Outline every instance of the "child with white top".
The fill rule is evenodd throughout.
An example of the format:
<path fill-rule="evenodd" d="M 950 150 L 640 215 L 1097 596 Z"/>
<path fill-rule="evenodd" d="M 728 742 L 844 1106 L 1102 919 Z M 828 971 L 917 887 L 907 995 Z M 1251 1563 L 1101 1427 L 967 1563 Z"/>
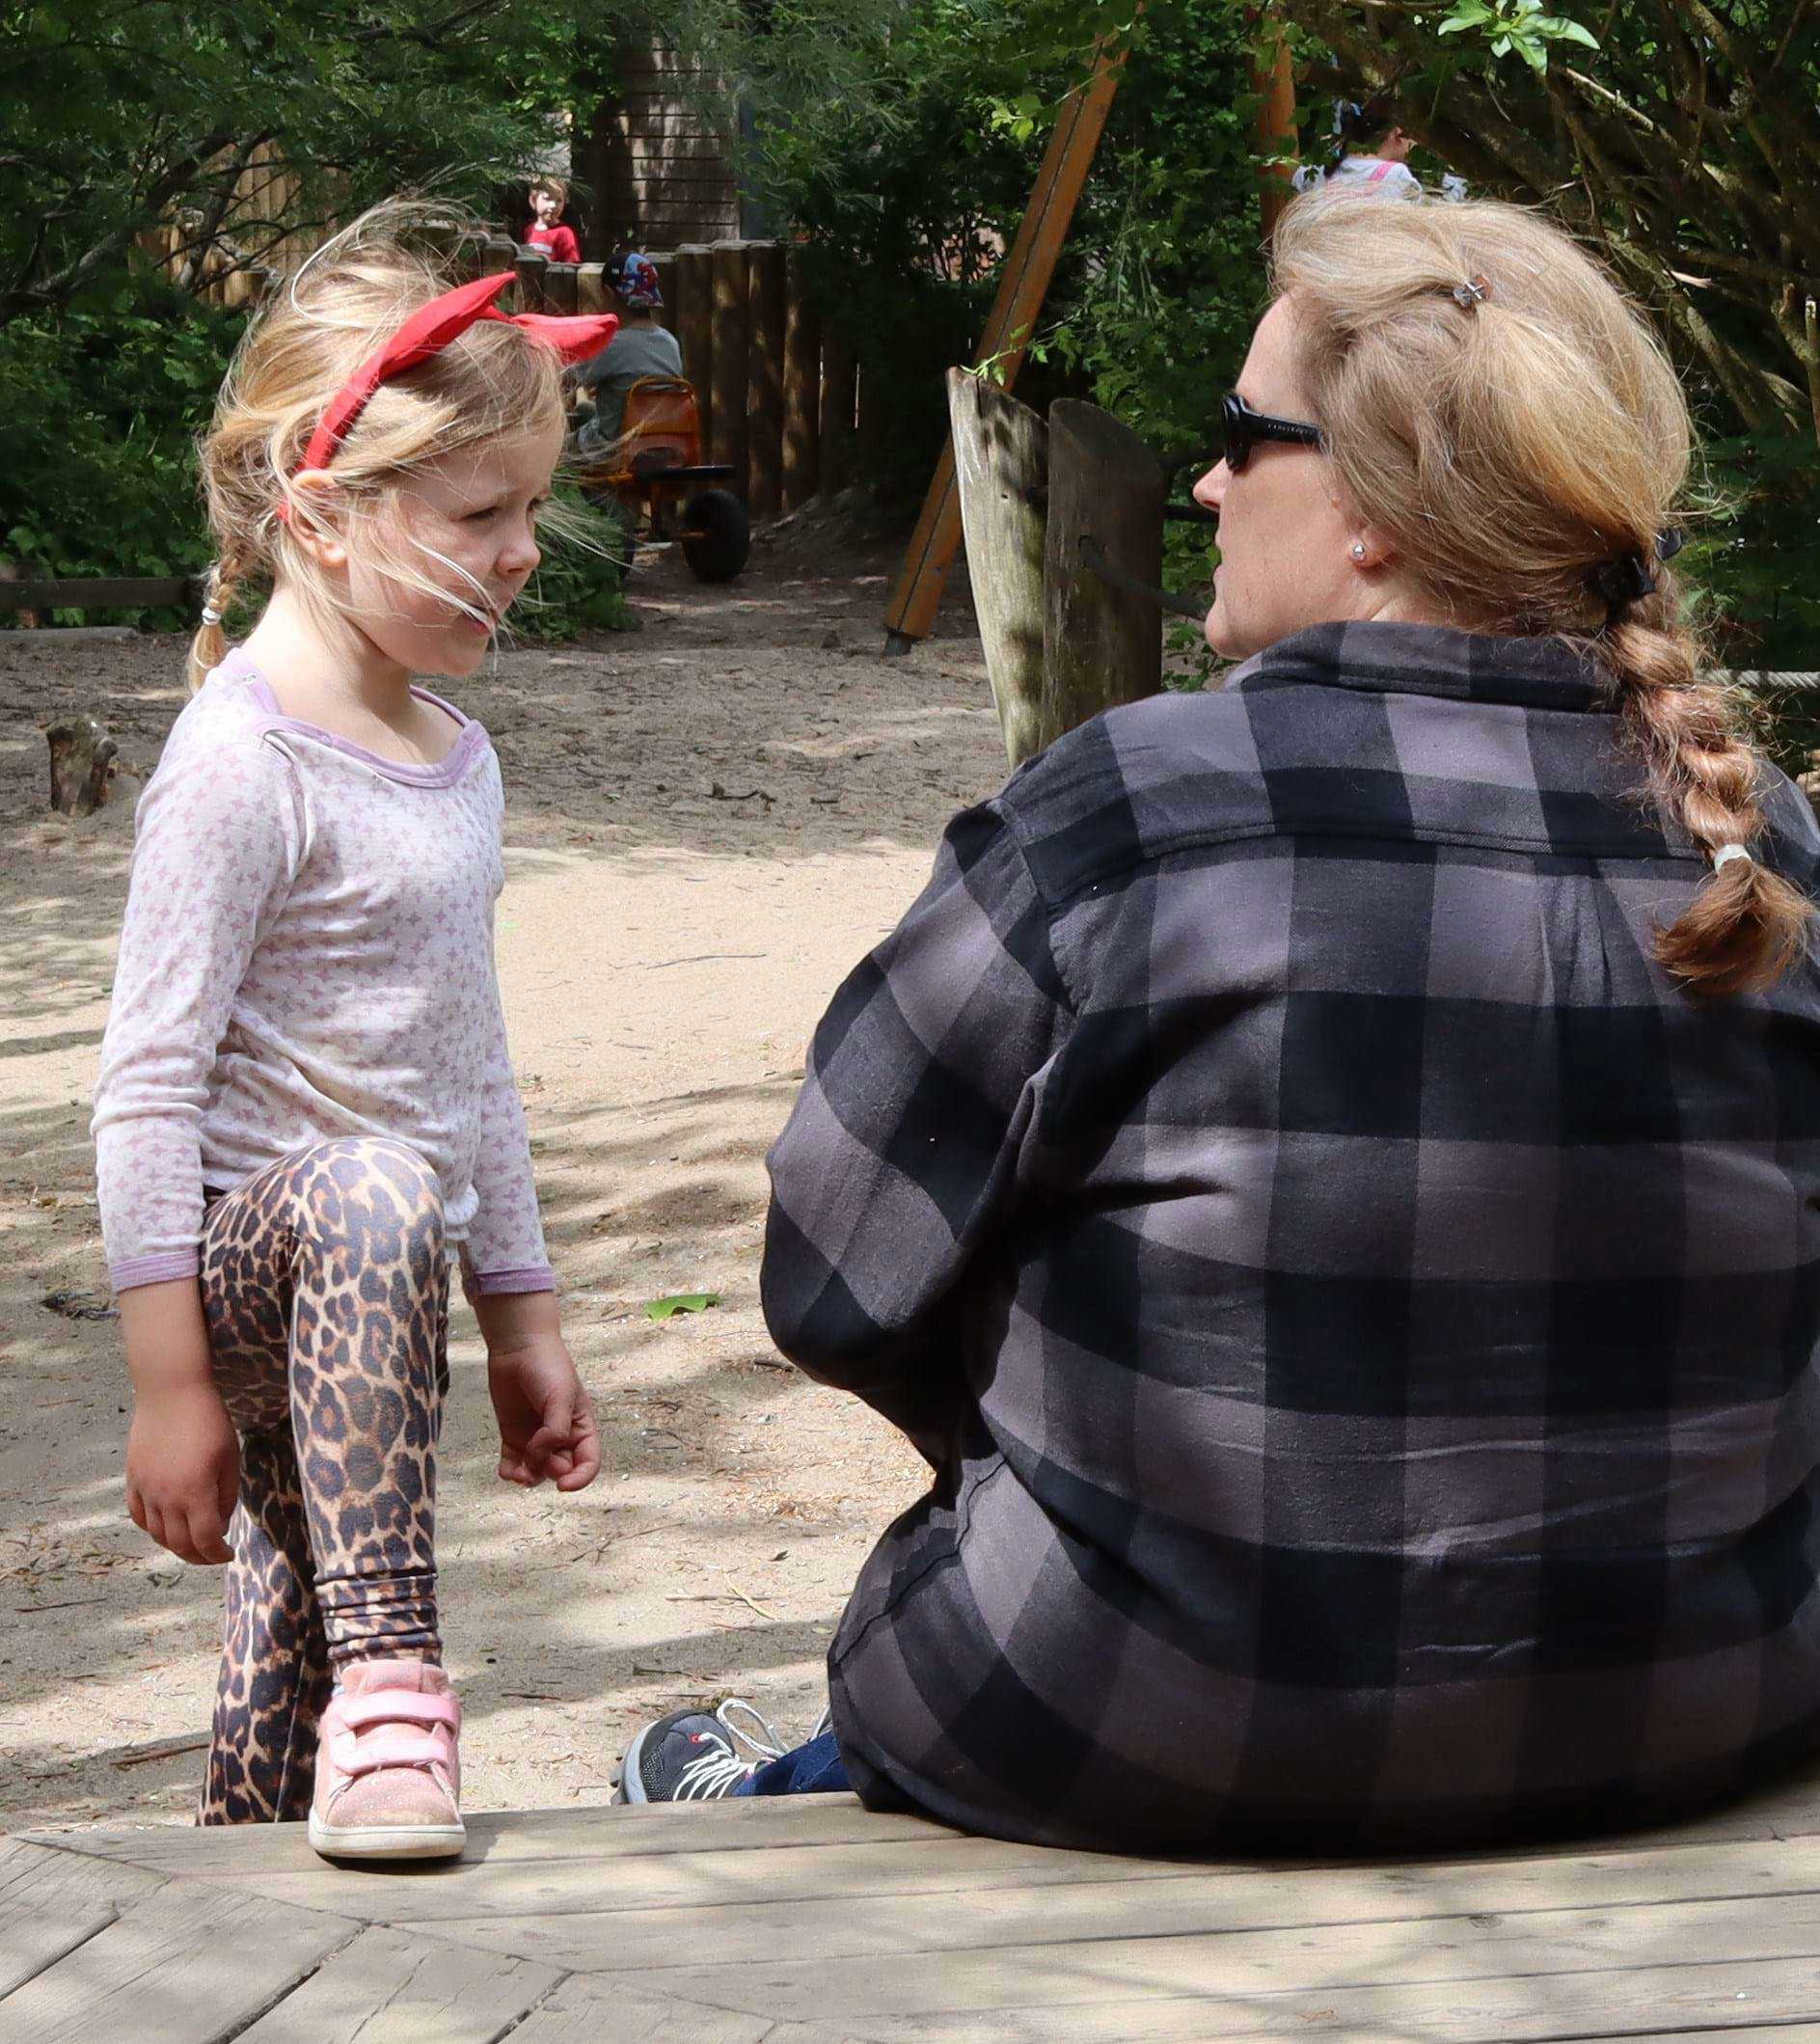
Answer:
<path fill-rule="evenodd" d="M 579 1491 L 599 1470 L 590 1404 L 563 1341 L 496 983 L 492 910 L 503 881 L 500 767 L 485 729 L 412 679 L 474 673 L 540 558 L 536 534 L 562 438 L 561 367 L 603 346 L 615 322 L 500 314 L 510 273 L 452 289 L 401 237 L 409 215 L 385 207 L 336 238 L 252 322 L 201 454 L 220 566 L 190 664 L 193 690 L 145 793 L 94 1120 L 102 1224 L 136 1398 L 125 1472 L 132 1518 L 184 1561 L 228 1564 L 223 1660 L 201 1822 L 308 1819 L 316 1849 L 346 1858 L 438 1857 L 460 1852 L 458 1703 L 440 1666 L 434 1539 L 435 1455 L 446 1373 L 448 1265 L 457 1258 L 483 1333 L 506 1482 Z M 224 658 L 219 614 L 236 583 L 268 575 L 272 596 L 243 647 Z"/>

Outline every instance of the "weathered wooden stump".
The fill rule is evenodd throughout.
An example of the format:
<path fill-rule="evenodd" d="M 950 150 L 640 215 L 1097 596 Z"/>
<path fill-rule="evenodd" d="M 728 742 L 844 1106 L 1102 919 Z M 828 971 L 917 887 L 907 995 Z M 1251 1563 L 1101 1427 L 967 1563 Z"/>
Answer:
<path fill-rule="evenodd" d="M 55 814 L 90 813 L 105 805 L 111 797 L 121 767 L 118 746 L 93 717 L 81 716 L 46 729 L 50 773 L 50 805 Z"/>
<path fill-rule="evenodd" d="M 987 668 L 1011 767 L 1037 753 L 1047 741 L 1042 730 L 1044 658 L 1043 626 L 1048 431 L 1041 417 L 1010 395 L 964 368 L 951 368 L 947 378 L 951 426 L 960 489 L 966 558 Z"/>
<path fill-rule="evenodd" d="M 1155 694 L 1161 687 L 1162 634 L 1158 600 L 1114 585 L 1097 571 L 1096 562 L 1152 587 L 1160 583 L 1166 477 L 1160 465 L 1136 434 L 1103 410 L 1077 400 L 1057 399 L 1049 414 L 1047 523 L 1043 626 L 1044 688 L 1040 738 L 1045 745 L 1103 709 Z"/>

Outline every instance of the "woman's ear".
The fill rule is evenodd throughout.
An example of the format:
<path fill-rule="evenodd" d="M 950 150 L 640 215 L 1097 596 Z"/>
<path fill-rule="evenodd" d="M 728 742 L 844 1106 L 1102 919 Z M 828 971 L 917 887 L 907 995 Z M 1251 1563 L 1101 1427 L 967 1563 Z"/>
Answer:
<path fill-rule="evenodd" d="M 347 550 L 334 524 L 333 513 L 340 494 L 335 479 L 326 469 L 309 469 L 298 472 L 290 480 L 294 499 L 300 502 L 304 516 L 290 520 L 292 533 L 300 547 L 319 566 L 332 569 L 346 566 Z"/>

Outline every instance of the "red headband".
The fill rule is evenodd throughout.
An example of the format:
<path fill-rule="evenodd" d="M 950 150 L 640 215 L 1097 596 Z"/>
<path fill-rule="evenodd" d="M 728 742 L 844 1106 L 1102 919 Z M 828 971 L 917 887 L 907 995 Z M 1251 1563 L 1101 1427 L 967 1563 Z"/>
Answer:
<path fill-rule="evenodd" d="M 493 303 L 517 279 L 511 270 L 464 285 L 428 302 L 409 317 L 395 335 L 355 371 L 331 402 L 312 437 L 298 470 L 325 469 L 378 387 L 438 354 L 469 328 L 481 320 L 508 323 L 527 331 L 534 340 L 555 348 L 565 365 L 585 359 L 607 344 L 621 324 L 616 313 L 566 316 L 527 313 L 505 315 Z"/>

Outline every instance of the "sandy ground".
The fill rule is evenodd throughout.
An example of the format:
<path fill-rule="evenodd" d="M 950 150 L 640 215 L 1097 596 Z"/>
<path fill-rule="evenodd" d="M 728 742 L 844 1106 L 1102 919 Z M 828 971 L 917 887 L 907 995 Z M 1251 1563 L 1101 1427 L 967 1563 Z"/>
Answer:
<path fill-rule="evenodd" d="M 520 650 L 454 693 L 495 734 L 507 785 L 507 878 L 499 937 L 503 992 L 571 1344 L 603 1421 L 603 1477 L 573 1500 L 501 1485 L 476 1330 L 458 1307 L 442 1465 L 441 1553 L 448 1659 L 468 1711 L 464 1754 L 471 1809 L 605 1801 L 624 1738 L 643 1718 L 701 1694 L 739 1692 L 798 1733 L 822 1707 L 825 1645 L 861 1558 L 881 1528 L 920 1490 L 918 1459 L 863 1407 L 801 1379 L 769 1346 L 756 1302 L 766 1149 L 793 1100 L 805 1040 L 840 978 L 915 895 L 948 815 L 998 785 L 1004 758 L 964 600 L 908 660 L 880 658 L 888 550 L 834 570 L 810 537 L 771 541 L 732 591 L 700 589 L 671 559 L 641 560 L 633 590 L 642 630 L 552 652 Z M 0 640 L 0 1830 L 44 1821 L 187 1820 L 201 1775 L 217 1642 L 219 1582 L 156 1549 L 123 1515 L 126 1376 L 108 1307 L 86 1121 L 131 848 L 130 803 L 68 823 L 46 815 L 43 725 L 77 708 L 99 715 L 145 771 L 182 701 L 176 640 L 58 645 Z M 654 1325 L 642 1302 L 693 1289 L 720 1293 L 719 1309 Z"/>

